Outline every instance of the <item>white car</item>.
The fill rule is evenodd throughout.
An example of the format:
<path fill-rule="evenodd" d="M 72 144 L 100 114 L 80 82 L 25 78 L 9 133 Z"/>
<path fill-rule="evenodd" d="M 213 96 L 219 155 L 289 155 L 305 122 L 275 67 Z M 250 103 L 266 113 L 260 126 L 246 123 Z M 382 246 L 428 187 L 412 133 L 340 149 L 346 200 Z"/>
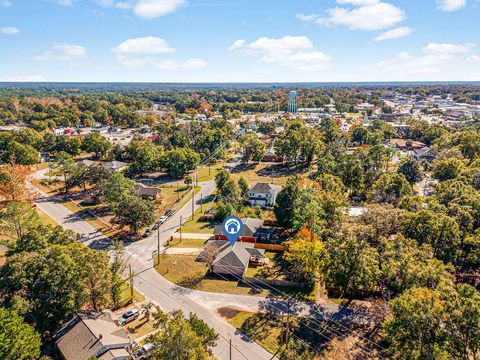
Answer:
<path fill-rule="evenodd" d="M 161 216 L 158 221 L 159 224 L 163 224 L 168 218 L 168 217 L 164 215 L 165 216 Z"/>

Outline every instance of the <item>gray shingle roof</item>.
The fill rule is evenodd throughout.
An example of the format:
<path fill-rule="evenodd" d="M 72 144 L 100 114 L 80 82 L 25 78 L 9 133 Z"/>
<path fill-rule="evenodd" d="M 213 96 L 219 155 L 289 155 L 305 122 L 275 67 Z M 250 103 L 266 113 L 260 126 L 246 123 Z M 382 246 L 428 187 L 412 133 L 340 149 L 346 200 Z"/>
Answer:
<path fill-rule="evenodd" d="M 252 244 L 246 243 L 238 243 L 233 247 L 228 243 L 227 243 L 221 247 L 217 256 L 212 265 L 228 266 L 237 267 L 242 267 L 247 268 L 249 264 L 250 256 L 263 256 L 266 250 L 260 249 L 255 249 Z"/>
<path fill-rule="evenodd" d="M 105 348 L 118 349 L 127 356 L 128 354 L 125 349 L 130 345 L 130 339 L 126 332 L 114 323 L 110 314 L 106 312 L 100 313 L 86 311 L 80 313 L 62 327 L 55 335 L 56 344 L 63 357 L 67 360 L 86 360 L 94 356 L 98 357 L 103 359 L 102 354 L 107 359 L 109 358 Z"/>
<path fill-rule="evenodd" d="M 256 183 L 249 191 L 250 193 L 263 194 L 273 194 L 279 191 L 281 188 L 280 186 L 267 183 Z"/>

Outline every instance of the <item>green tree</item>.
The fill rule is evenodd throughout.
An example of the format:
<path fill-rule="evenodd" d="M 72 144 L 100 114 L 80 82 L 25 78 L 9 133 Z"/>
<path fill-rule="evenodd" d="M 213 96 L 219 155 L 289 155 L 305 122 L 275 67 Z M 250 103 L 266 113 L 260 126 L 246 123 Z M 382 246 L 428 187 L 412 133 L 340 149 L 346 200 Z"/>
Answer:
<path fill-rule="evenodd" d="M 300 195 L 300 178 L 296 176 L 288 179 L 285 187 L 278 193 L 276 201 L 274 208 L 274 212 L 277 220 L 280 225 L 291 228 L 294 224 L 294 216 L 295 204 Z"/>
<path fill-rule="evenodd" d="M 397 172 L 404 175 L 408 182 L 412 185 L 423 179 L 423 173 L 420 167 L 420 163 L 412 157 L 408 157 L 401 160 L 400 164 L 399 164 Z"/>
<path fill-rule="evenodd" d="M 111 204 L 115 204 L 125 197 L 130 196 L 133 192 L 133 185 L 134 185 L 133 181 L 127 178 L 121 173 L 117 173 L 112 175 L 110 179 L 106 182 L 103 192 L 105 199 Z"/>
<path fill-rule="evenodd" d="M 289 272 L 294 279 L 312 284 L 319 279 L 320 273 L 319 273 L 324 247 L 322 242 L 305 228 L 296 234 L 294 238 L 288 242 L 288 250 L 283 254 L 283 258 L 288 264 Z"/>
<path fill-rule="evenodd" d="M 122 294 L 122 288 L 125 282 L 125 281 L 122 277 L 123 272 L 126 268 L 126 262 L 123 257 L 124 255 L 124 248 L 122 243 L 118 243 L 111 247 L 111 253 L 112 253 L 110 266 L 111 276 L 110 292 L 113 305 L 115 309 L 119 307 L 121 302 Z"/>
<path fill-rule="evenodd" d="M 435 163 L 434 170 L 434 177 L 442 181 L 453 179 L 457 178 L 465 167 L 462 161 L 455 158 L 447 158 L 449 159 L 442 160 Z"/>
<path fill-rule="evenodd" d="M 430 210 L 420 210 L 420 211 L 406 214 L 402 229 L 402 233 L 407 237 L 416 240 L 420 245 L 427 244 L 431 245 L 435 256 L 446 261 L 452 260 L 456 257 L 456 253 L 458 249 L 460 234 L 459 227 L 455 220 L 450 217 L 443 214 L 434 212 Z"/>
<path fill-rule="evenodd" d="M 470 285 L 461 284 L 456 292 L 451 293 L 446 303 L 445 311 L 448 317 L 447 321 L 445 321 L 445 330 L 447 338 L 447 351 L 451 354 L 452 358 L 459 359 L 477 359 L 480 355 L 480 292 Z"/>
<path fill-rule="evenodd" d="M 219 335 L 194 313 L 190 313 L 189 316 L 188 321 L 193 331 L 199 336 L 204 347 L 208 349 L 215 346 L 219 338 Z"/>
<path fill-rule="evenodd" d="M 23 320 L 16 312 L 0 307 L 0 360 L 9 360 L 13 359 L 20 360 L 25 360 L 36 359 L 40 357 L 40 345 L 41 347 L 40 335 L 35 331 L 33 327 L 23 322 Z"/>
<path fill-rule="evenodd" d="M 204 341 L 210 342 L 211 336 L 205 337 L 205 326 L 199 326 L 199 319 L 195 318 L 192 323 L 184 318 L 182 312 L 177 310 L 169 314 L 165 314 L 158 310 L 155 316 L 155 325 L 160 331 L 151 336 L 147 339 L 154 344 L 152 356 L 155 359 L 190 360 L 203 360 L 208 358 L 209 352 L 204 343 Z M 199 334 L 195 331 L 200 331 L 203 333 Z"/>
<path fill-rule="evenodd" d="M 143 227 L 151 224 L 154 220 L 154 210 L 153 203 L 150 201 L 141 199 L 141 198 L 135 195 L 127 195 L 129 196 L 124 196 L 120 199 L 115 207 L 114 212 L 117 219 L 122 226 L 129 226 L 132 233 L 136 233 Z"/>
<path fill-rule="evenodd" d="M 200 160 L 200 156 L 197 153 L 190 149 L 182 148 L 177 148 L 165 152 L 161 155 L 160 160 L 161 167 L 167 170 L 168 173 L 171 177 L 176 178 L 182 177 L 189 171 L 194 169 L 198 164 Z"/>
<path fill-rule="evenodd" d="M 390 308 L 392 313 L 391 317 L 384 322 L 383 326 L 387 340 L 390 342 L 392 350 L 402 357 L 410 359 L 439 359 L 444 358 L 445 335 L 442 329 L 446 319 L 444 308 L 445 305 L 438 291 L 425 288 L 413 288 L 403 293 L 402 295 L 390 302 Z"/>
<path fill-rule="evenodd" d="M 0 213 L 0 227 L 1 231 L 9 236 L 13 234 L 17 240 L 19 239 L 28 232 L 36 227 L 40 224 L 40 220 L 38 214 L 32 206 L 23 202 L 10 202 Z"/>
<path fill-rule="evenodd" d="M 378 253 L 376 249 L 370 246 L 364 241 L 358 240 L 350 236 L 340 236 L 337 238 L 330 238 L 325 243 L 325 256 L 322 262 L 322 274 L 327 286 L 337 289 L 343 294 L 347 296 L 353 296 L 358 290 L 371 291 L 376 289 L 380 274 L 379 270 Z"/>
<path fill-rule="evenodd" d="M 243 200 L 247 200 L 249 196 L 248 194 L 249 192 L 249 187 L 247 182 L 243 177 L 239 177 L 241 178 L 238 181 L 238 186 L 240 191 L 240 195 Z"/>
<path fill-rule="evenodd" d="M 367 195 L 368 201 L 375 203 L 389 203 L 396 206 L 404 197 L 412 195 L 412 190 L 410 185 L 406 178 L 401 174 L 396 174 L 384 173 L 374 183 Z"/>
<path fill-rule="evenodd" d="M 104 137 L 97 133 L 90 133 L 83 139 L 82 146 L 83 150 L 94 153 L 96 159 L 100 159 L 105 157 L 112 146 L 110 142 Z"/>
<path fill-rule="evenodd" d="M 260 162 L 262 160 L 265 153 L 266 145 L 253 133 L 248 133 L 240 138 L 239 142 L 242 149 L 243 155 L 243 162 L 247 163 L 250 161 Z"/>

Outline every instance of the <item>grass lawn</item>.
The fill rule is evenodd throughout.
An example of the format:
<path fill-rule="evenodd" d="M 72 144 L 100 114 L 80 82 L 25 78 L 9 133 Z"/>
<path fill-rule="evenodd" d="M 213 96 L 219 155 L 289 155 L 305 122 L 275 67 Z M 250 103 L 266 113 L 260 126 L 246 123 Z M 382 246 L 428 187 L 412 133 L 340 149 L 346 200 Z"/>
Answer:
<path fill-rule="evenodd" d="M 278 316 L 276 316 L 239 311 L 235 312 L 230 310 L 227 317 L 228 322 L 268 351 L 274 355 L 281 346 L 283 349 L 282 340 L 282 319 Z M 218 310 L 222 315 L 222 308 Z"/>
<path fill-rule="evenodd" d="M 167 247 L 184 248 L 203 248 L 203 247 L 207 241 L 208 240 L 200 239 L 183 239 L 180 241 L 179 237 L 170 242 L 169 246 Z"/>
<path fill-rule="evenodd" d="M 359 352 L 355 347 L 355 343 L 358 343 L 358 335 L 338 328 L 334 329 L 332 325 L 326 322 L 316 321 L 306 318 L 290 317 L 290 325 L 291 333 L 295 335 L 290 337 L 290 344 L 295 341 L 295 344 L 305 348 L 310 354 L 309 358 L 317 360 L 355 359 L 354 353 Z M 217 310 L 221 316 L 227 319 L 229 323 L 260 345 L 273 354 L 277 353 L 277 358 L 282 358 L 282 352 L 285 350 L 283 342 L 282 326 L 287 318 L 279 315 L 246 312 L 237 310 L 230 308 L 222 308 Z M 305 354 L 298 354 L 299 358 L 305 357 Z M 375 351 L 372 351 L 372 358 L 375 358 Z"/>
<path fill-rule="evenodd" d="M 195 211 L 193 221 L 190 216 L 187 221 L 184 222 L 182 228 L 182 232 L 187 233 L 213 234 L 214 229 L 215 225 L 220 224 L 220 222 L 216 221 L 200 221 L 200 217 L 202 216 L 203 212 L 201 208 L 200 208 Z M 204 211 L 209 206 L 208 202 L 204 204 L 203 209 Z"/>
<path fill-rule="evenodd" d="M 209 166 L 202 166 L 202 167 L 198 169 L 198 181 L 200 182 L 204 182 L 212 180 L 219 171 L 222 170 L 225 165 L 225 163 L 223 162 L 219 162 L 219 163 Z M 192 173 L 191 176 L 193 175 Z"/>
<path fill-rule="evenodd" d="M 294 169 L 288 169 L 285 164 L 269 163 L 263 163 L 255 164 L 251 163 L 247 165 L 239 165 L 231 173 L 233 179 L 236 181 L 242 176 L 250 186 L 258 182 L 262 182 L 271 183 L 277 185 L 284 185 L 289 177 L 296 174 L 308 174 L 308 168 L 298 170 Z"/>
<path fill-rule="evenodd" d="M 158 272 L 168 280 L 176 284 L 184 287 L 203 291 L 221 293 L 227 293 L 241 295 L 247 295 L 268 296 L 271 292 L 267 289 L 263 289 L 259 290 L 239 283 L 235 278 L 228 280 L 207 273 L 208 269 L 206 264 L 195 260 L 197 256 L 187 255 L 160 255 L 160 264 L 155 267 Z"/>
<path fill-rule="evenodd" d="M 161 190 L 160 201 L 156 207 L 156 213 L 157 217 L 161 216 L 168 210 L 174 208 L 177 203 L 182 200 L 188 193 L 188 198 L 191 198 L 190 193 L 191 187 L 184 186 L 183 184 L 180 184 L 179 188 L 175 187 L 169 186 L 160 187 Z"/>
<path fill-rule="evenodd" d="M 253 267 L 253 266 L 249 267 L 246 272 L 246 276 L 251 277 L 255 277 L 265 279 L 270 279 L 281 280 L 286 279 L 278 262 L 281 258 L 281 254 L 275 252 L 267 251 L 265 253 L 265 258 L 269 259 L 269 263 L 263 266 L 257 266 Z"/>
<path fill-rule="evenodd" d="M 121 299 L 119 308 L 125 307 L 125 306 L 129 305 L 130 301 L 130 287 L 127 281 L 125 281 L 122 287 Z M 142 294 L 141 294 L 137 291 L 134 288 L 134 302 L 143 302 L 145 299 Z"/>
<path fill-rule="evenodd" d="M 41 208 L 36 207 L 36 210 L 40 218 L 41 223 L 44 225 L 50 225 L 54 227 L 55 227 L 58 225 L 55 221 L 54 219 L 53 219 L 47 214 L 40 209 Z"/>
<path fill-rule="evenodd" d="M 126 329 L 128 330 L 131 335 L 132 339 L 136 339 L 151 333 L 151 332 L 155 331 L 154 324 L 153 320 L 146 321 L 146 319 L 142 316 L 138 318 L 138 319 L 131 322 L 126 325 Z"/>

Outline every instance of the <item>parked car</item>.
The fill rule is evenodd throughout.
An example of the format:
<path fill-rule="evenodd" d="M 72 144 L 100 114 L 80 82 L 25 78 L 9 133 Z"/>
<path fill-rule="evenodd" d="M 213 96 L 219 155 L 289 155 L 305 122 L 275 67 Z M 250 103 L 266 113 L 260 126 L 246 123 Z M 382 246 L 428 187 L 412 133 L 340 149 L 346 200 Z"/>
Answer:
<path fill-rule="evenodd" d="M 159 223 L 157 222 L 153 225 L 152 230 L 152 231 L 157 230 L 159 226 Z"/>
<path fill-rule="evenodd" d="M 154 346 L 153 343 L 147 343 L 143 345 L 141 349 L 140 349 L 134 353 L 135 357 L 136 358 L 134 359 L 141 360 L 149 359 L 152 352 L 153 346 Z"/>
<path fill-rule="evenodd" d="M 147 229 L 143 235 L 144 238 L 149 237 L 152 232 L 152 230 L 151 229 Z"/>
<path fill-rule="evenodd" d="M 163 224 L 168 218 L 168 216 L 164 216 L 166 215 L 162 216 L 161 216 L 158 221 L 158 224 Z"/>
<path fill-rule="evenodd" d="M 170 210 L 166 211 L 165 216 L 169 217 L 174 214 L 174 210 L 172 209 L 168 209 Z"/>
<path fill-rule="evenodd" d="M 135 320 L 139 317 L 139 311 L 137 310 L 129 310 L 121 316 L 118 320 L 119 325 L 122 326 L 131 322 Z"/>

